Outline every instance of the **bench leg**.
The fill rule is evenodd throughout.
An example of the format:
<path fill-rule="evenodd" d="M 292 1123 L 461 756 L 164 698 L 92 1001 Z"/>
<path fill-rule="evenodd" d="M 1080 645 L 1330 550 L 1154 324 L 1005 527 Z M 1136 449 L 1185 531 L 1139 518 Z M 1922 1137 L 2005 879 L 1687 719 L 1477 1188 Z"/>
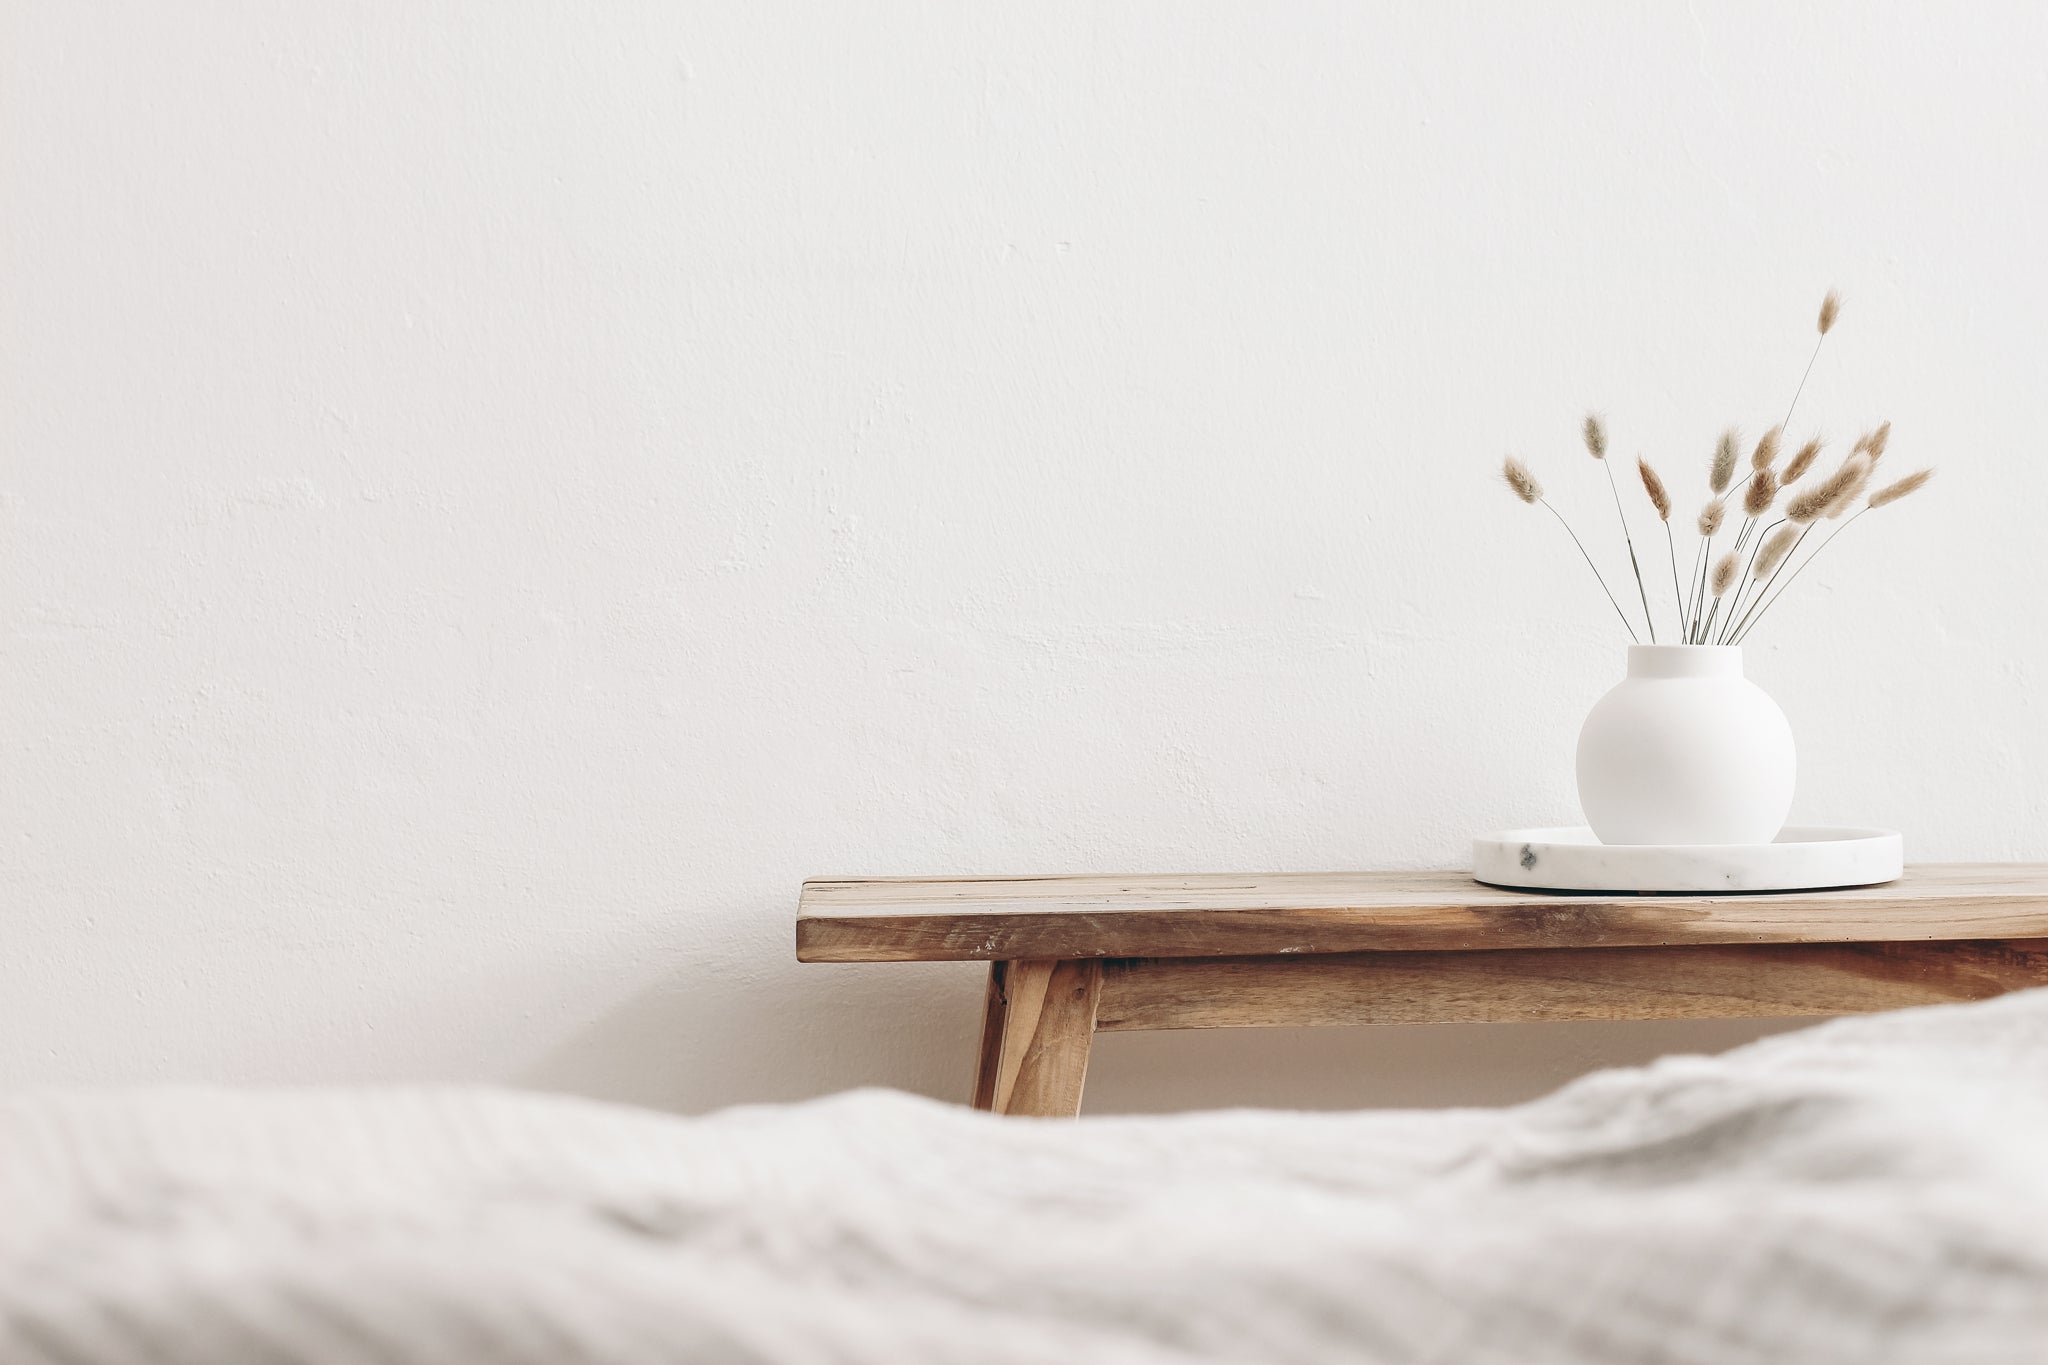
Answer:
<path fill-rule="evenodd" d="M 979 1064 L 973 1096 L 973 1107 L 1002 1114 L 1071 1118 L 1079 1113 L 1095 1020 L 1101 971 L 1098 960 L 996 962 L 991 965 Z"/>

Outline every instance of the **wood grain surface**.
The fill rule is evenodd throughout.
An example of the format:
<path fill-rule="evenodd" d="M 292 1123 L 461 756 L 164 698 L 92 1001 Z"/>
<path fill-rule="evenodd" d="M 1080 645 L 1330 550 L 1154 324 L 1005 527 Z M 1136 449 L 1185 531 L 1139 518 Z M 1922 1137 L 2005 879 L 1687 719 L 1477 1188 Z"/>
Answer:
<path fill-rule="evenodd" d="M 1014 961 L 997 963 L 991 970 L 981 1049 L 972 1102 L 975 1108 L 1025 1116 L 1071 1117 L 1079 1113 L 1096 1016 L 1101 964 L 1094 960 L 1077 961 Z"/>
<path fill-rule="evenodd" d="M 1359 953 L 1279 957 L 1112 960 L 1103 964 L 1096 1027 L 1103 1031 L 1240 1027 L 1619 1019 L 1824 1016 L 1989 998 L 2013 990 L 2048 985 L 2048 940 L 1899 943 Z"/>
<path fill-rule="evenodd" d="M 803 886 L 797 926 L 797 957 L 809 961 L 1014 960 L 1315 954 L 1369 951 L 1428 952 L 1720 944 L 1901 942 L 2048 938 L 2048 864 L 1919 865 L 1888 885 L 1816 892 L 1680 896 L 1539 893 L 1487 887 L 1456 871 L 931 879 L 814 879 Z"/>

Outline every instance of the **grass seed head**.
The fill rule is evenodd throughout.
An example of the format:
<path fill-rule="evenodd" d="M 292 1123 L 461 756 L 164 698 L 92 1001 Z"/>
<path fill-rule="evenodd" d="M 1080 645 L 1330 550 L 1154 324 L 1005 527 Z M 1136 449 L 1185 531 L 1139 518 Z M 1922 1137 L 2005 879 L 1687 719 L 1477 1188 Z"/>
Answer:
<path fill-rule="evenodd" d="M 1512 456 L 1507 456 L 1503 462 L 1502 478 L 1519 499 L 1528 504 L 1534 504 L 1542 498 L 1541 486 L 1524 463 Z"/>
<path fill-rule="evenodd" d="M 1838 291 L 1830 290 L 1823 299 L 1818 318 L 1818 332 L 1824 337 L 1832 328 L 1839 314 L 1842 302 Z"/>
<path fill-rule="evenodd" d="M 1711 589 L 1715 597 L 1722 597 L 1733 587 L 1739 571 L 1738 552 L 1731 550 L 1715 564 L 1712 574 Z"/>
<path fill-rule="evenodd" d="M 1752 577 L 1758 580 L 1768 578 L 1784 559 L 1801 533 L 1799 526 L 1788 523 L 1783 525 L 1766 537 L 1760 546 L 1752 568 Z"/>
<path fill-rule="evenodd" d="M 1869 463 L 1867 456 L 1859 453 L 1852 455 L 1828 478 L 1803 491 L 1786 505 L 1785 514 L 1789 520 L 1802 524 L 1809 523 L 1828 513 L 1829 509 L 1859 478 L 1867 478 Z"/>
<path fill-rule="evenodd" d="M 1874 492 L 1868 500 L 1868 506 L 1873 509 L 1882 507 L 1909 495 L 1925 485 L 1931 478 L 1934 472 L 1931 468 L 1918 471 Z"/>
<path fill-rule="evenodd" d="M 1756 470 L 1766 469 L 1774 464 L 1779 452 L 1781 437 L 1781 427 L 1772 427 L 1759 441 L 1752 455 L 1752 468 Z"/>
<path fill-rule="evenodd" d="M 1640 455 L 1638 461 L 1638 471 L 1648 497 L 1660 520 L 1669 522 L 1671 510 L 1671 501 L 1667 491 L 1660 478 Z"/>
<path fill-rule="evenodd" d="M 1725 493 L 1731 484 L 1738 457 L 1738 433 L 1732 428 L 1723 434 L 1717 446 L 1710 472 L 1710 489 L 1717 495 Z"/>
<path fill-rule="evenodd" d="M 1830 519 L 1839 519 L 1867 488 L 1875 466 L 1873 458 L 1867 456 L 1851 462 L 1856 467 L 1853 476 L 1847 480 L 1825 507 L 1825 516 Z"/>
<path fill-rule="evenodd" d="M 1822 448 L 1822 440 L 1816 436 L 1799 449 L 1785 468 L 1781 480 L 1782 485 L 1789 486 L 1803 476 L 1814 464 Z"/>
<path fill-rule="evenodd" d="M 1747 486 L 1744 499 L 1744 512 L 1751 517 L 1759 517 L 1770 508 L 1775 499 L 1778 489 L 1777 481 L 1771 469 L 1765 467 L 1754 471 Z"/>

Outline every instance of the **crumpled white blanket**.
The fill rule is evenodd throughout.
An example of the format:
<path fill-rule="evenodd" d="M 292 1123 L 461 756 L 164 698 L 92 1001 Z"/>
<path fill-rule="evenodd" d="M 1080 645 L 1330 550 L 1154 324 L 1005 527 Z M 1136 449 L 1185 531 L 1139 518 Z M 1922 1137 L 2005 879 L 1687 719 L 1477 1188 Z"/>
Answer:
<path fill-rule="evenodd" d="M 686 1120 L 563 1098 L 477 1090 L 31 1094 L 0 1099 L 0 1361 L 86 1365 L 101 1362 L 889 1362 L 1628 1362 L 1992 1362 L 2048 1360 L 2048 990 L 1987 1003 L 1844 1020 L 1726 1054 L 1597 1075 L 1517 1110 L 1312 1115 L 1259 1112 L 1064 1122 L 1001 1119 L 881 1091 Z"/>

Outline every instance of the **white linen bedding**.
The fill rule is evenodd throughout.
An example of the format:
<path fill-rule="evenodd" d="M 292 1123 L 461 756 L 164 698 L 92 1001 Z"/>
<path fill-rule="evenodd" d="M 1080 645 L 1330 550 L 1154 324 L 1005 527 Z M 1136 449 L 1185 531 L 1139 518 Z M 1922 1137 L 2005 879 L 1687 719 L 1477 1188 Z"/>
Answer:
<path fill-rule="evenodd" d="M 1841 1021 L 1730 1053 L 1596 1075 L 1518 1110 L 1307 1115 L 1258 1112 L 1071 1122 L 996 1119 L 882 1091 L 685 1120 L 562 1098 L 473 1090 L 32 1094 L 0 1099 L 0 1361 L 12 1362 L 643 1362 L 664 1361 L 1459 1362 L 1993 1362 L 2048 1360 L 2048 990 L 1987 1003 Z"/>

